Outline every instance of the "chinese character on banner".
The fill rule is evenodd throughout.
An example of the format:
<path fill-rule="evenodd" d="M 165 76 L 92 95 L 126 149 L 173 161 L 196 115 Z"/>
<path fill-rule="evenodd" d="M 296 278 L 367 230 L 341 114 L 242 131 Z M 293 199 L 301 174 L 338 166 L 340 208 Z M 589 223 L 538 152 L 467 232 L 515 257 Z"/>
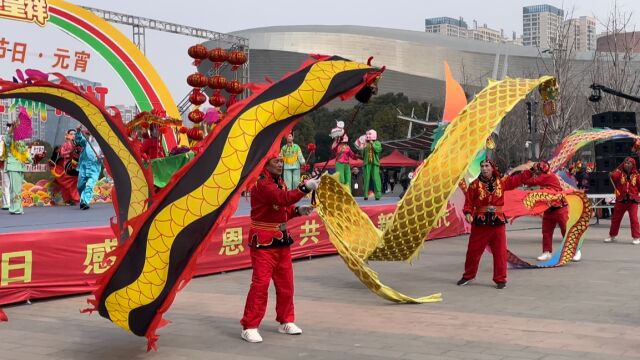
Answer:
<path fill-rule="evenodd" d="M 108 257 L 109 263 L 105 262 L 105 255 L 117 247 L 117 239 L 106 239 L 104 243 L 90 244 L 87 245 L 87 252 L 85 260 L 83 264 L 86 266 L 84 273 L 89 274 L 93 272 L 95 274 L 103 274 L 111 265 L 116 260 L 114 256 Z"/>
<path fill-rule="evenodd" d="M 382 231 L 384 231 L 388 223 L 392 218 L 393 214 L 388 214 L 381 213 L 378 217 L 378 228 Z"/>
<path fill-rule="evenodd" d="M 321 226 L 314 220 L 306 220 L 304 224 L 299 227 L 303 231 L 300 235 L 301 240 L 299 246 L 304 246 L 310 239 L 313 243 L 317 244 L 319 240 L 316 236 L 320 235 L 320 232 L 316 230 Z"/>
<path fill-rule="evenodd" d="M 447 208 L 447 209 L 443 215 L 437 220 L 434 226 L 434 228 L 438 228 L 444 226 L 446 227 L 450 226 L 450 222 L 448 220 L 449 212 L 449 208 Z"/>
<path fill-rule="evenodd" d="M 70 59 L 69 51 L 70 50 L 66 49 L 57 48 L 56 52 L 54 54 L 55 59 L 56 57 L 56 62 L 51 66 L 54 68 L 59 67 L 62 69 L 68 69 L 70 64 L 66 63 L 66 60 Z"/>
<path fill-rule="evenodd" d="M 49 18 L 47 0 L 24 0 L 26 7 L 25 11 L 26 15 L 26 20 L 32 21 L 36 23 L 41 26 L 44 26 Z"/>
<path fill-rule="evenodd" d="M 0 0 L 0 17 L 8 18 L 18 20 L 31 22 L 32 21 L 41 26 L 45 25 L 48 18 L 49 18 L 47 0 Z"/>
<path fill-rule="evenodd" d="M 14 42 L 14 44 L 12 52 L 12 62 L 17 62 L 24 63 L 25 61 L 27 44 L 25 43 Z"/>
<path fill-rule="evenodd" d="M 0 3 L 0 17 L 2 17 L 20 20 L 27 20 L 27 5 L 25 0 L 1 0 Z"/>
<path fill-rule="evenodd" d="M 30 283 L 32 280 L 32 251 L 18 251 L 20 252 L 3 253 L 0 265 L 2 269 L 0 273 L 0 286 L 5 286 L 11 283 Z"/>
<path fill-rule="evenodd" d="M 87 67 L 88 63 L 88 59 L 90 58 L 90 54 L 86 52 L 82 51 L 78 52 L 77 50 L 75 53 L 75 60 L 74 71 L 80 70 L 82 72 L 86 72 Z"/>
<path fill-rule="evenodd" d="M 10 42 L 5 39 L 7 38 L 2 37 L 0 40 L 0 58 L 4 58 L 6 57 L 7 49 L 7 44 L 8 46 Z"/>
<path fill-rule="evenodd" d="M 242 244 L 242 227 L 236 228 L 229 228 L 224 230 L 223 237 L 223 241 L 222 246 L 219 252 L 219 255 L 223 255 L 229 256 L 236 255 L 244 251 Z"/>

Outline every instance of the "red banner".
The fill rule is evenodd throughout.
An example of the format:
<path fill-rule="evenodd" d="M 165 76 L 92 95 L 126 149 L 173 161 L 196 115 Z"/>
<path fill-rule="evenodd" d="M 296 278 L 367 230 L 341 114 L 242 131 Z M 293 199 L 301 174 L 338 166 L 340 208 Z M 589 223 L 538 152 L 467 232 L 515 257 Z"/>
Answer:
<path fill-rule="evenodd" d="M 118 246 L 110 227 L 82 228 L 0 234 L 0 305 L 13 303 L 34 299 L 91 292 L 96 279 L 109 268 L 103 260 L 110 264 L 107 254 Z M 250 258 L 245 239 L 248 233 L 250 220 L 248 216 L 233 217 L 225 224 L 217 229 L 213 240 L 196 264 L 196 275 L 204 275 L 250 267 Z M 292 246 L 293 259 L 337 253 L 330 241 L 323 223 L 317 214 L 311 216 L 295 218 L 288 222 L 288 229 L 295 242 Z M 468 232 L 469 228 L 458 211 L 450 204 L 446 215 L 429 235 L 429 240 L 459 235 Z M 383 229 L 395 209 L 395 205 L 379 205 L 362 208 L 377 226 Z"/>

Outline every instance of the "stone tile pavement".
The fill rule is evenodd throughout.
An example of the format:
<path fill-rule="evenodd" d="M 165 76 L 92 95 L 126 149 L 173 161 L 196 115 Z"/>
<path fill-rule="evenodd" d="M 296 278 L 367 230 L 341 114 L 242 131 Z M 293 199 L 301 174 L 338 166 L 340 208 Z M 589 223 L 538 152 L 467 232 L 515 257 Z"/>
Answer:
<path fill-rule="evenodd" d="M 457 237 L 427 243 L 419 259 L 412 263 L 372 263 L 384 283 L 409 295 L 420 296 L 442 291 L 444 302 L 419 305 L 397 305 L 378 298 L 361 285 L 336 255 L 299 261 L 295 263 L 297 322 L 305 332 L 300 336 L 288 336 L 277 333 L 272 300 L 261 331 L 265 341 L 260 344 L 250 344 L 241 340 L 239 323 L 250 278 L 250 271 L 245 270 L 194 279 L 179 295 L 166 317 L 173 323 L 159 331 L 158 352 L 146 353 L 146 340 L 129 334 L 96 315 L 79 314 L 87 296 L 69 297 L 6 307 L 11 322 L 0 324 L 0 359 L 368 359 L 479 359 L 538 359 L 543 360 L 640 359 L 640 246 L 631 245 L 628 224 L 623 225 L 620 243 L 602 244 L 608 229 L 608 221 L 589 229 L 583 252 L 583 261 L 562 268 L 537 270 L 510 270 L 508 287 L 500 291 L 495 289 L 491 280 L 491 256 L 485 253 L 477 280 L 464 288 L 454 285 L 462 273 L 467 237 Z M 539 221 L 534 219 L 520 219 L 508 232 L 510 249 L 530 260 L 541 251 Z"/>

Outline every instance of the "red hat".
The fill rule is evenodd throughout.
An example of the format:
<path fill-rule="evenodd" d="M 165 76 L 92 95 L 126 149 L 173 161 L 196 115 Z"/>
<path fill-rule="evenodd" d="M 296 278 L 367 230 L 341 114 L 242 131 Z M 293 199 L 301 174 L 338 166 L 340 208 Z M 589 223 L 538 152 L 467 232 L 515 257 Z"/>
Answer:
<path fill-rule="evenodd" d="M 492 160 L 485 159 L 480 163 L 487 163 L 491 165 L 492 169 L 492 176 L 496 178 L 500 178 L 501 175 L 496 163 Z"/>

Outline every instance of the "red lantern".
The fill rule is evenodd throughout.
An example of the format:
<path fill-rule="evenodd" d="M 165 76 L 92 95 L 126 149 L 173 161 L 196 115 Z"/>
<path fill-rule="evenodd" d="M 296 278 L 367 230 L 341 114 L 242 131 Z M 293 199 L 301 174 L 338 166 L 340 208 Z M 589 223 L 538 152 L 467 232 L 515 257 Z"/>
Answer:
<path fill-rule="evenodd" d="M 209 51 L 208 50 L 204 45 L 199 44 L 189 47 L 188 52 L 189 56 L 197 60 L 202 60 L 207 58 L 208 56 Z"/>
<path fill-rule="evenodd" d="M 215 76 L 211 76 L 208 80 L 208 86 L 213 89 L 225 89 L 226 86 L 228 81 L 225 77 L 218 75 L 213 75 Z"/>
<path fill-rule="evenodd" d="M 188 130 L 189 129 L 183 126 L 179 128 L 179 132 L 182 134 L 186 134 Z"/>
<path fill-rule="evenodd" d="M 204 132 L 200 129 L 196 127 L 195 127 L 193 128 L 192 128 L 187 131 L 187 135 L 191 140 L 198 141 L 202 140 L 204 137 Z"/>
<path fill-rule="evenodd" d="M 197 109 L 192 111 L 191 111 L 188 116 L 189 120 L 196 124 L 202 122 L 204 118 L 205 114 L 201 111 Z"/>
<path fill-rule="evenodd" d="M 225 97 L 218 92 L 214 94 L 209 98 L 209 103 L 213 106 L 220 107 L 226 103 L 226 101 Z"/>
<path fill-rule="evenodd" d="M 208 55 L 208 59 L 213 63 L 215 68 L 219 68 L 228 58 L 228 54 L 226 50 L 221 48 L 216 48 L 209 51 Z"/>
<path fill-rule="evenodd" d="M 208 79 L 204 74 L 198 73 L 193 73 L 187 77 L 187 83 L 191 86 L 195 88 L 201 88 L 205 86 L 207 86 Z"/>
<path fill-rule="evenodd" d="M 197 106 L 202 104 L 207 101 L 207 96 L 197 89 L 194 89 L 189 97 L 189 102 Z"/>
<path fill-rule="evenodd" d="M 243 89 L 244 90 L 243 86 L 241 82 L 237 80 L 234 80 L 227 82 L 225 90 L 229 93 L 232 94 L 236 95 L 242 93 Z"/>
<path fill-rule="evenodd" d="M 232 66 L 232 71 L 236 70 L 247 61 L 247 56 L 244 51 L 239 50 L 235 50 L 229 53 L 228 62 L 233 65 Z"/>

